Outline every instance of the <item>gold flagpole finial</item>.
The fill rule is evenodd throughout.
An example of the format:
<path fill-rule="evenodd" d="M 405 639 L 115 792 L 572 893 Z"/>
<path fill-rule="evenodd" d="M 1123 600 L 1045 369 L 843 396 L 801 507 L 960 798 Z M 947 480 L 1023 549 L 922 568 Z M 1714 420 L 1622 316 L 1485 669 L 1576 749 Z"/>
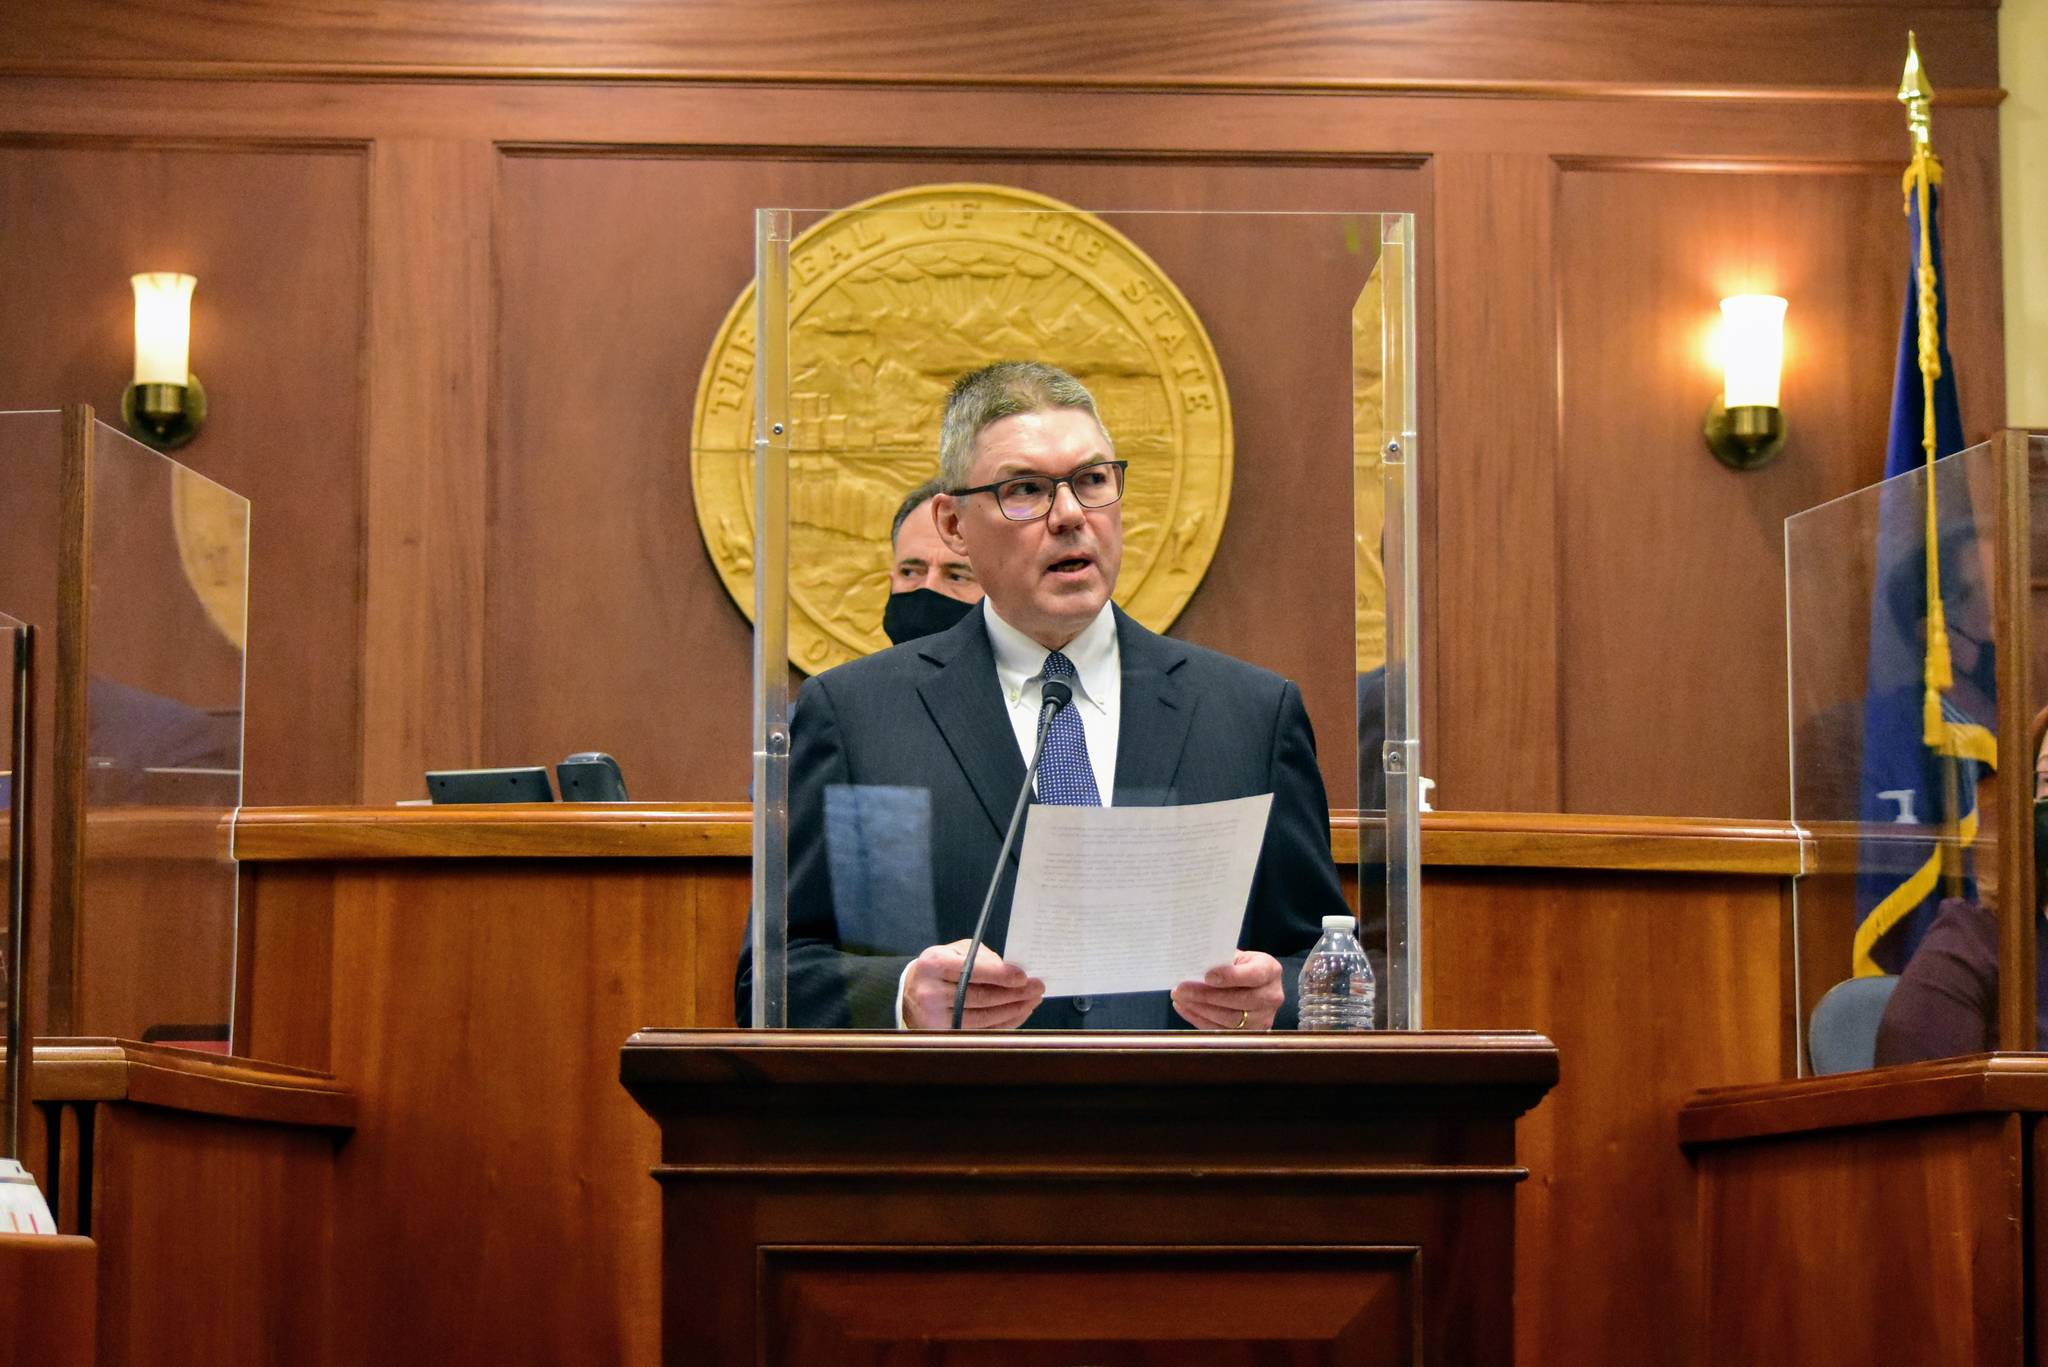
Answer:
<path fill-rule="evenodd" d="M 1934 98 L 1934 91 L 1926 76 L 1919 57 L 1914 33 L 1909 30 L 1908 52 L 1897 99 L 1908 108 L 1910 134 L 1917 149 L 1930 146 L 1931 132 L 1930 106 Z"/>

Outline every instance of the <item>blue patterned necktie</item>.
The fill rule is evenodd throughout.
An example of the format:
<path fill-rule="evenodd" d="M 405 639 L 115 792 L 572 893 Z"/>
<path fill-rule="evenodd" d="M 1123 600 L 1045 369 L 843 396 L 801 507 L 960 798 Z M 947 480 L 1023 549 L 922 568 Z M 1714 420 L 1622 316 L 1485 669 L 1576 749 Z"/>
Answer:
<path fill-rule="evenodd" d="M 1102 806 L 1101 798 L 1089 756 L 1077 700 L 1059 711 L 1051 722 L 1037 777 L 1037 792 L 1041 804 Z M 1043 679 L 1073 685 L 1077 674 L 1071 661 L 1059 651 L 1050 652 L 1043 667 Z"/>

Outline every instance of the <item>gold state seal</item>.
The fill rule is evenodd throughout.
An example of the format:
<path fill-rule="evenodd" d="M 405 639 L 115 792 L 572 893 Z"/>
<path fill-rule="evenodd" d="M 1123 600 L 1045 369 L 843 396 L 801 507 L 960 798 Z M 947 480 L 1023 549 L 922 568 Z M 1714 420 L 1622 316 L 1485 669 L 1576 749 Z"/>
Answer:
<path fill-rule="evenodd" d="M 888 645 L 879 627 L 888 587 L 890 519 L 903 494 L 934 474 L 943 398 L 960 375 L 999 359 L 1040 359 L 1071 371 L 1092 390 L 1121 457 L 1131 461 L 1124 505 L 1125 555 L 1116 600 L 1155 631 L 1169 627 L 1203 578 L 1221 534 L 1229 500 L 1233 448 L 1229 401 L 1214 347 L 1185 297 L 1138 246 L 1100 218 L 1030 191 L 989 185 L 943 184 L 895 191 L 825 217 L 795 236 L 789 268 L 790 658 L 811 673 Z M 752 613 L 753 475 L 756 339 L 753 287 L 730 309 L 707 358 L 695 401 L 691 480 L 701 533 L 723 582 L 743 611 Z"/>
<path fill-rule="evenodd" d="M 246 613 L 249 509 L 246 501 L 219 485 L 182 466 L 171 465 L 171 507 L 173 530 L 185 578 L 214 626 L 237 651 L 246 650 Z"/>

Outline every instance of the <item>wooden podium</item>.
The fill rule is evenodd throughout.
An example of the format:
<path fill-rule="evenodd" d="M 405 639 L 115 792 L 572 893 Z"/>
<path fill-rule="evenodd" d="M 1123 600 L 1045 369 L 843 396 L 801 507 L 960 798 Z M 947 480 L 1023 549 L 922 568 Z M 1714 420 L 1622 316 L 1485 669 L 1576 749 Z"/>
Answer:
<path fill-rule="evenodd" d="M 1870 1364 L 2039 1364 L 2048 1358 L 2048 1055 L 1999 1053 L 1759 1085 L 1704 1090 L 1680 1114 L 1679 1135 L 1697 1169 L 1706 1339 L 1703 1361 L 1767 1367 L 1866 1367 Z"/>
<path fill-rule="evenodd" d="M 1073 1364 L 1497 1364 L 1511 1361 L 1516 1122 L 1558 1080 L 1557 1050 L 1541 1035 L 1454 1032 L 1230 1037 L 1190 1034 L 992 1035 L 652 1030 L 636 1034 L 622 1051 L 621 1080 L 661 1127 L 663 1361 L 681 1367 L 843 1367 L 912 1361 L 958 1367 L 1069 1367 Z"/>

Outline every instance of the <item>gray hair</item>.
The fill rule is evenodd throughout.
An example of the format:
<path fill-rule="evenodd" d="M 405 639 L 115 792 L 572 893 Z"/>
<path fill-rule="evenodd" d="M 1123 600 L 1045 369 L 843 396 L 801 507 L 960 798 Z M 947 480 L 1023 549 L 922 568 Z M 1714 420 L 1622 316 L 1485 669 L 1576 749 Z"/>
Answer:
<path fill-rule="evenodd" d="M 895 513 L 891 526 L 890 537 L 892 547 L 903 524 L 919 507 L 946 488 L 944 481 L 938 478 L 933 478 L 921 484 L 907 494 Z"/>
<path fill-rule="evenodd" d="M 945 404 L 940 437 L 940 482 L 949 492 L 970 486 L 976 439 L 984 429 L 1008 417 L 1054 409 L 1084 409 L 1107 434 L 1090 391 L 1073 376 L 1051 365 L 1027 361 L 1004 361 L 970 372 L 955 383 Z"/>

